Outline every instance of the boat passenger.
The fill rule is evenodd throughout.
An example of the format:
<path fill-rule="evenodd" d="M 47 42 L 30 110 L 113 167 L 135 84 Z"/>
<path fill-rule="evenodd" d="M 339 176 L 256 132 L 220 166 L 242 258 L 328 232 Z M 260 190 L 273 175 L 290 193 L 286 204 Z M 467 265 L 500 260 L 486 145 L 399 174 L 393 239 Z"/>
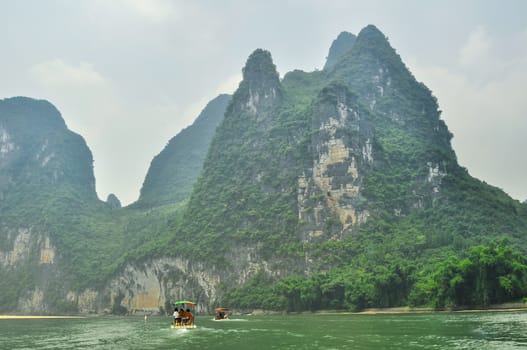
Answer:
<path fill-rule="evenodd" d="M 176 326 L 181 325 L 182 318 L 181 317 L 180 313 L 179 313 L 177 308 L 175 308 L 174 311 L 173 315 L 174 321 L 174 325 Z"/>
<path fill-rule="evenodd" d="M 185 310 L 181 308 L 180 311 L 181 323 L 184 325 L 188 324 L 189 317 L 188 316 L 188 312 L 184 311 Z"/>
<path fill-rule="evenodd" d="M 188 317 L 187 324 L 190 325 L 194 325 L 194 316 L 190 311 L 190 309 L 187 309 L 186 312 L 186 316 Z"/>

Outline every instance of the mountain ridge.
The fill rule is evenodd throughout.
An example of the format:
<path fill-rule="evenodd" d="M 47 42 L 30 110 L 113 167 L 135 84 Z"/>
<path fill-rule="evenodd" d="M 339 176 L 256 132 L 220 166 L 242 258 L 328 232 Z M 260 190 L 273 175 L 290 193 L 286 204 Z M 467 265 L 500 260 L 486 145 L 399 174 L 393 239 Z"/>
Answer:
<path fill-rule="evenodd" d="M 200 170 L 213 134 L 217 126 L 221 122 L 224 113 L 231 98 L 229 94 L 221 94 L 209 102 L 198 116 L 192 125 L 184 129 L 171 139 L 160 153 L 154 157 L 148 170 L 142 187 L 140 191 L 140 198 L 130 207 L 143 207 L 164 205 L 182 201 L 190 197 L 192 186 Z"/>
<path fill-rule="evenodd" d="M 23 194 L 24 201 L 2 201 L 10 212 L 0 211 L 0 290 L 2 311 L 83 312 L 111 313 L 136 312 L 163 313 L 174 299 L 193 299 L 204 313 L 219 303 L 247 310 L 258 308 L 293 311 L 325 309 L 352 309 L 426 304 L 438 307 L 471 303 L 509 300 L 527 292 L 527 263 L 524 258 L 527 227 L 527 206 L 512 199 L 502 191 L 470 176 L 467 170 L 459 165 L 451 142 L 452 135 L 442 119 L 436 98 L 426 86 L 416 80 L 383 33 L 370 24 L 355 37 L 346 34 L 322 72 L 290 71 L 280 80 L 270 52 L 257 48 L 248 58 L 242 70 L 243 78 L 232 97 L 224 95 L 210 102 L 193 124 L 175 136 L 151 163 L 138 202 L 120 209 L 115 198 L 107 202 L 84 200 L 83 190 L 91 186 L 90 180 L 50 191 L 33 207 L 31 186 Z M 5 155 L 13 151 L 11 132 L 0 133 L 0 191 L 16 178 L 5 176 L 13 169 Z M 200 147 L 200 156 L 180 157 L 188 152 L 188 136 Z M 89 168 L 91 158 L 81 152 L 81 168 Z M 186 176 L 178 171 L 192 163 L 196 170 Z M 19 164 L 33 166 L 32 156 L 20 158 Z M 38 141 L 39 129 L 25 128 Z M 58 162 L 65 170 L 75 163 Z M 480 263 L 493 260 L 495 269 Z M 200 125 L 210 111 L 207 127 Z M 485 270 L 486 279 L 473 272 Z M 0 127 L 7 115 L 0 113 Z M 39 142 L 33 149 L 43 149 Z M 512 251 L 507 244 L 523 253 Z"/>
<path fill-rule="evenodd" d="M 66 125 L 59 111 L 49 102 L 42 100 L 36 100 L 24 97 L 17 97 L 8 99 L 0 100 L 0 112 L 2 119 L 0 126 L 0 146 L 2 150 L 0 154 L 0 177 L 4 180 L 0 181 L 0 190 L 2 197 L 9 196 L 18 196 L 18 187 L 30 187 L 35 194 L 61 186 L 70 186 L 87 200 L 95 201 L 97 197 L 95 191 L 95 178 L 93 172 L 93 157 L 84 139 L 79 135 L 67 129 Z"/>

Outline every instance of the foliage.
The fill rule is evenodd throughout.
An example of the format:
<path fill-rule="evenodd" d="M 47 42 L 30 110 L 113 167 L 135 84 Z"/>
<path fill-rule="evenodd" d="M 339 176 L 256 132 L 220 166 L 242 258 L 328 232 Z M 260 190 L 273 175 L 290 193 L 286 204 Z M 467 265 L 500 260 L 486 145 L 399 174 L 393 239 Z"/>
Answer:
<path fill-rule="evenodd" d="M 278 310 L 282 309 L 287 299 L 278 295 L 274 291 L 275 288 L 273 279 L 263 273 L 257 273 L 250 281 L 240 288 L 229 292 L 224 295 L 221 301 L 221 305 L 231 305 L 241 309 L 257 309 Z"/>
<path fill-rule="evenodd" d="M 419 280 L 413 293 L 414 303 L 427 301 L 437 307 L 450 307 L 469 306 L 486 307 L 490 305 L 515 300 L 519 300 L 527 294 L 527 260 L 525 256 L 509 247 L 506 238 L 496 242 L 492 242 L 488 245 L 480 245 L 471 247 L 467 255 L 463 259 L 452 255 L 446 260 L 435 264 L 429 273 L 423 274 Z"/>
<path fill-rule="evenodd" d="M 0 161 L 0 244 L 4 251 L 13 247 L 17 228 L 49 236 L 57 249 L 58 272 L 48 271 L 37 262 L 38 251 L 31 254 L 33 258 L 14 267 L 0 270 L 0 311 L 15 310 L 17 298 L 38 286 L 45 289 L 49 306 L 64 313 L 75 312 L 75 305 L 65 300 L 65 291 L 101 288 L 127 264 L 162 256 L 185 257 L 219 274 L 223 283 L 220 295 L 222 304 L 245 309 L 260 308 L 291 311 L 427 305 L 438 307 L 482 306 L 519 299 L 526 296 L 525 234 L 527 230 L 527 206 L 510 198 L 501 190 L 471 177 L 466 169 L 459 166 L 450 142 L 452 135 L 441 118 L 436 99 L 424 85 L 417 82 L 381 32 L 368 25 L 324 71 L 306 72 L 298 70 L 287 73 L 281 81 L 269 53 L 258 48 L 248 59 L 240 85 L 233 97 L 223 96 L 209 116 L 205 124 L 185 129 L 153 160 L 137 203 L 126 208 L 113 207 L 96 199 L 91 154 L 80 136 L 70 133 L 55 109 L 44 103 L 42 116 L 33 103 L 15 99 L 8 108 L 0 103 L 1 126 L 9 128 L 21 148 Z M 306 212 L 320 214 L 324 233 L 343 232 L 338 236 L 328 234 L 310 242 L 305 223 L 299 219 L 299 178 L 311 172 L 320 154 L 315 141 L 323 137 L 341 138 L 357 161 L 357 176 L 352 181 L 360 196 L 339 205 L 366 213 L 367 220 L 358 221 L 344 233 L 340 219 L 328 206 L 325 193 L 310 193 Z M 319 122 L 334 110 L 344 95 L 358 121 L 344 123 L 332 133 L 323 134 Z M 253 261 L 265 261 L 270 268 L 254 273 L 244 285 L 237 285 L 240 276 L 231 276 L 238 253 L 251 251 Z M 367 139 L 372 146 L 372 160 L 365 161 L 362 146 Z M 345 173 L 336 185 L 346 186 L 350 169 L 341 169 L 335 164 L 333 170 Z M 57 150 L 49 160 L 40 153 L 47 149 Z M 117 301 L 113 306 L 113 313 L 124 312 Z"/>
<path fill-rule="evenodd" d="M 272 279 L 260 277 L 256 278 L 243 287 L 228 293 L 224 299 L 229 305 L 241 308 L 263 308 L 288 311 L 319 310 L 325 309 L 358 310 L 371 307 L 391 307 L 407 305 L 417 306 L 452 307 L 485 307 L 493 304 L 522 299 L 527 293 L 527 258 L 517 251 L 513 250 L 506 240 L 471 247 L 467 255 L 463 257 L 452 255 L 443 260 L 430 264 L 422 262 L 415 263 L 401 257 L 391 257 L 375 265 L 370 262 L 364 263 L 365 256 L 359 257 L 357 263 L 335 268 L 306 277 L 292 275 L 272 284 Z"/>
<path fill-rule="evenodd" d="M 192 125 L 184 129 L 177 135 L 171 139 L 165 147 L 152 161 L 144 181 L 138 201 L 132 204 L 131 208 L 146 208 L 180 202 L 189 198 L 192 191 L 192 187 L 201 170 L 202 165 L 216 128 L 223 119 L 224 114 L 231 97 L 223 93 L 208 103 Z"/>
<path fill-rule="evenodd" d="M 283 246 L 294 243 L 297 239 L 296 190 L 297 176 L 307 165 L 310 159 L 308 150 L 310 126 L 308 98 L 303 94 L 297 94 L 296 81 L 316 81 L 317 77 L 297 73 L 288 80 L 290 85 L 279 87 L 274 68 L 265 52 L 257 50 L 249 59 L 243 73 L 248 77 L 235 94 L 224 120 L 217 130 L 194 190 L 182 219 L 173 226 L 175 236 L 172 243 L 182 245 L 189 256 L 209 264 L 228 264 L 225 256 L 232 245 L 260 245 L 259 254 L 263 257 L 270 257 L 281 251 Z M 259 111 L 258 121 L 253 120 L 252 111 L 242 108 L 251 94 L 267 94 L 269 89 L 276 91 L 276 101 L 272 106 L 258 105 Z M 251 81 L 255 75 L 258 81 Z"/>

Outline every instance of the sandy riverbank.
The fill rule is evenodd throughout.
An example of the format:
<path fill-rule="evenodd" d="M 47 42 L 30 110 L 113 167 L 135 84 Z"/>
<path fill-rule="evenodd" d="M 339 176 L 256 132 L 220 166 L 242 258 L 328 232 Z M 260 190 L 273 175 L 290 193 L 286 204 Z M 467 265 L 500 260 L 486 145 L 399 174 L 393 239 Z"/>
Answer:
<path fill-rule="evenodd" d="M 73 318 L 85 318 L 82 316 L 50 316 L 30 315 L 0 315 L 0 319 L 52 319 Z"/>

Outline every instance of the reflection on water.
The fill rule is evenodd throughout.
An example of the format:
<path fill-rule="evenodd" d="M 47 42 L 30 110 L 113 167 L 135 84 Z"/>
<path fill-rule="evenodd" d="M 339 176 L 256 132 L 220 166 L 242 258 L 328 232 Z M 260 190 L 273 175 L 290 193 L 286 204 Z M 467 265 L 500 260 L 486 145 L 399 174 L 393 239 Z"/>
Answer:
<path fill-rule="evenodd" d="M 141 317 L 98 317 L 79 319 L 0 320 L 0 349 L 198 349 L 319 349 L 501 349 L 517 349 L 527 347 L 527 312 L 501 312 L 497 313 L 448 313 L 385 315 L 319 315 L 315 314 L 303 315 L 246 317 L 219 322 L 211 320 L 210 316 L 197 318 L 198 329 L 170 329 L 170 317 L 150 317 L 146 321 Z"/>

